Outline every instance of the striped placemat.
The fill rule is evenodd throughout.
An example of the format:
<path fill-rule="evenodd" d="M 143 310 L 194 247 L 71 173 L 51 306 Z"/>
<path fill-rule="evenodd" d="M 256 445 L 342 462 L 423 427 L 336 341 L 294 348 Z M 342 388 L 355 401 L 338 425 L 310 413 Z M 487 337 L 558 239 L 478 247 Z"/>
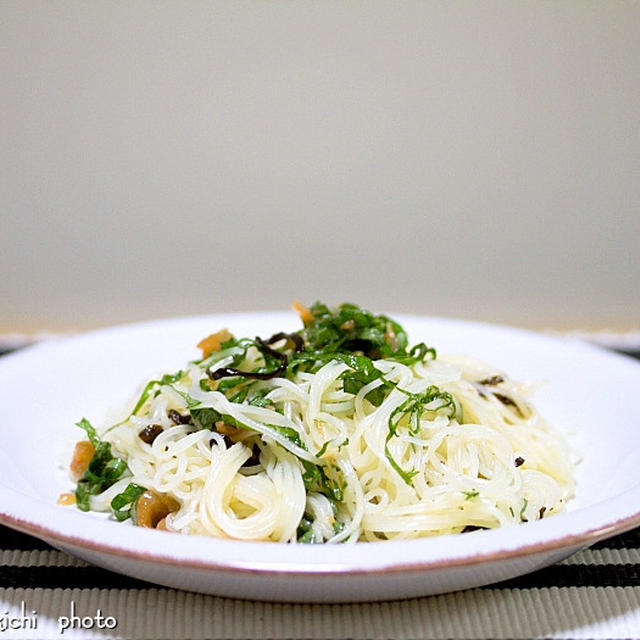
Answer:
<path fill-rule="evenodd" d="M 260 638 L 286 639 L 301 638 L 325 639 L 350 638 L 640 638 L 640 528 L 601 542 L 553 566 L 503 583 L 461 592 L 393 602 L 321 605 L 254 602 L 216 597 L 162 588 L 95 567 L 54 549 L 39 540 L 0 525 L 0 638 L 136 638 L 145 639 Z M 626 352 L 640 359 L 640 351 Z"/>

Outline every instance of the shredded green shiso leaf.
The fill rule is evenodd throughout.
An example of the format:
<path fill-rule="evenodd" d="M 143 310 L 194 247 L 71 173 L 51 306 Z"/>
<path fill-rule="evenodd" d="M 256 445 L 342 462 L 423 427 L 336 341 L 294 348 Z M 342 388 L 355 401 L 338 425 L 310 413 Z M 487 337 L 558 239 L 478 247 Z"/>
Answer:
<path fill-rule="evenodd" d="M 85 431 L 94 449 L 94 453 L 84 474 L 77 483 L 76 492 L 76 504 L 80 510 L 89 511 L 90 507 L 90 496 L 100 494 L 114 484 L 128 469 L 125 461 L 120 458 L 113 456 L 110 444 L 100 439 L 95 429 L 85 417 L 76 424 Z"/>

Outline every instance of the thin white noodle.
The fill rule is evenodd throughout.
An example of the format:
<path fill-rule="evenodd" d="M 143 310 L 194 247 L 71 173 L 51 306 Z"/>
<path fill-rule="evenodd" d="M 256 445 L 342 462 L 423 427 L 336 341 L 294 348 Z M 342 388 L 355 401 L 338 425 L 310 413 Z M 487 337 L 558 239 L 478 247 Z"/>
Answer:
<path fill-rule="evenodd" d="M 333 543 L 411 538 L 459 532 L 470 526 L 493 528 L 562 512 L 573 493 L 574 455 L 562 436 L 541 417 L 528 399 L 529 388 L 482 364 L 462 358 L 441 358 L 409 365 L 386 359 L 374 363 L 383 376 L 362 386 L 354 396 L 343 389 L 342 376 L 351 369 L 344 361 L 329 361 L 314 373 L 300 372 L 292 379 L 276 378 L 258 383 L 264 398 L 263 406 L 231 401 L 222 393 L 200 385 L 203 367 L 192 363 L 181 380 L 158 387 L 137 414 L 106 432 L 115 454 L 126 459 L 130 473 L 100 495 L 91 497 L 91 509 L 108 510 L 111 499 L 132 482 L 176 499 L 180 507 L 166 519 L 169 530 L 245 540 L 297 541 L 304 523 L 308 539 Z M 185 415 L 195 402 L 199 409 L 210 409 L 244 427 L 231 441 L 220 433 L 171 421 L 171 409 Z M 424 404 L 416 421 L 401 412 L 407 401 L 436 387 L 455 398 L 452 406 L 441 393 Z M 213 370 L 233 364 L 238 348 L 204 363 Z M 152 424 L 163 428 L 151 445 L 143 442 L 137 434 Z M 332 490 L 332 498 L 311 476 L 319 467 Z M 391 389 L 377 406 L 369 400 L 383 383 Z M 258 358 L 250 348 L 247 358 Z M 397 416 L 395 432 L 389 430 Z"/>

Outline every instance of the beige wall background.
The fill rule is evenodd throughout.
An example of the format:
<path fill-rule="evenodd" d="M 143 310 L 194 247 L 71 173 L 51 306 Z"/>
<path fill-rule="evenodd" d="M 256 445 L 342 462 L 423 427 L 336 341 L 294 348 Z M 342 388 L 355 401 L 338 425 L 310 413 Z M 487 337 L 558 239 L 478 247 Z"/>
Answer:
<path fill-rule="evenodd" d="M 354 301 L 377 310 L 452 316 L 535 327 L 624 329 L 640 327 L 640 208 L 640 4 L 636 2 L 319 2 L 3 2 L 0 6 L 0 216 L 0 331 L 75 330 L 153 317 L 215 312 L 288 308 L 292 300 Z"/>

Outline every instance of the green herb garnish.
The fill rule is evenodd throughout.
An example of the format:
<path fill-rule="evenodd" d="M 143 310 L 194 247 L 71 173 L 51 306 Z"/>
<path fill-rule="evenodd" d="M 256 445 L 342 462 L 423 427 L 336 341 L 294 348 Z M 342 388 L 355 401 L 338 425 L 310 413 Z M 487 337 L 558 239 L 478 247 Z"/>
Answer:
<path fill-rule="evenodd" d="M 180 371 L 173 374 L 165 374 L 159 379 L 148 382 L 141 394 L 131 414 L 135 416 L 144 405 L 156 386 L 160 386 L 174 383 L 184 376 L 186 372 Z"/>
<path fill-rule="evenodd" d="M 314 492 L 324 495 L 332 502 L 342 502 L 344 498 L 344 491 L 346 484 L 341 474 L 337 468 L 332 466 L 324 467 L 302 460 L 302 464 L 304 468 L 303 479 L 307 493 Z"/>
<path fill-rule="evenodd" d="M 110 504 L 115 516 L 118 521 L 124 521 L 130 517 L 135 524 L 136 519 L 135 514 L 136 503 L 138 499 L 147 488 L 130 482 L 123 492 L 116 495 L 112 500 Z"/>
<path fill-rule="evenodd" d="M 417 470 L 405 471 L 392 456 L 388 446 L 392 438 L 396 436 L 401 422 L 405 422 L 410 435 L 416 435 L 420 429 L 420 423 L 424 414 L 436 414 L 442 412 L 454 417 L 457 410 L 457 405 L 450 393 L 442 391 L 437 386 L 431 385 L 423 392 L 419 394 L 413 394 L 399 389 L 409 397 L 392 412 L 388 421 L 388 432 L 385 442 L 385 455 L 390 464 L 409 486 L 417 473 Z"/>
<path fill-rule="evenodd" d="M 110 444 L 100 439 L 95 429 L 85 417 L 76 424 L 85 431 L 94 448 L 94 454 L 84 474 L 77 484 L 76 493 L 76 502 L 79 509 L 87 512 L 90 507 L 90 496 L 99 494 L 114 484 L 128 469 L 126 461 L 112 455 Z"/>

